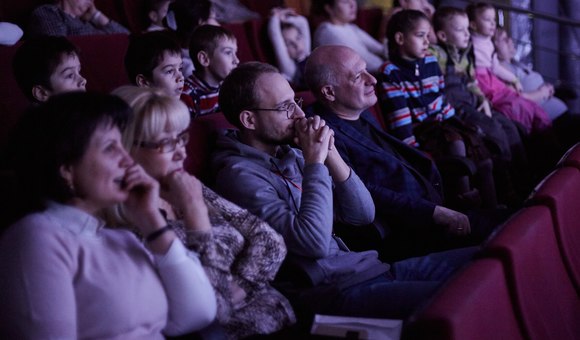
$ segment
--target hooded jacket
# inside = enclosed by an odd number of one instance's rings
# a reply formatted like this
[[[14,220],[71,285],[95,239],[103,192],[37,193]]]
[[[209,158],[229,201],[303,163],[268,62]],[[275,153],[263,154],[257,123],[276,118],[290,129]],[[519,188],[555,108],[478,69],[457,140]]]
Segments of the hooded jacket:
[[[262,151],[240,142],[237,131],[231,130],[218,138],[215,152],[212,161],[212,168],[216,176],[216,191],[228,199],[247,209],[266,221],[283,236],[288,248],[289,255],[307,274],[313,286],[324,284],[337,286],[344,288],[375,277],[387,271],[389,266],[379,261],[377,251],[351,252],[337,241],[332,232],[334,220],[353,225],[361,225],[373,223],[375,208],[370,194],[353,170],[348,179],[341,183],[333,183],[327,167],[322,164],[313,164],[305,165],[301,151],[287,146],[281,146],[274,157]]]

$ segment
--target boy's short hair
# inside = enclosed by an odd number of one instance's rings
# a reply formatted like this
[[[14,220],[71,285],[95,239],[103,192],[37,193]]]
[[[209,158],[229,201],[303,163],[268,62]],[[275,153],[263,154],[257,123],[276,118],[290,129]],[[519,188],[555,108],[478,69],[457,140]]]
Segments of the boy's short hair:
[[[277,68],[269,64],[258,62],[246,62],[235,68],[224,80],[220,88],[219,99],[219,106],[229,123],[241,129],[243,128],[238,115],[244,110],[248,110],[257,105],[258,100],[255,88],[256,82],[261,75],[272,73],[280,73]]]
[[[495,9],[495,7],[489,3],[485,2],[479,2],[475,3],[471,3],[466,7],[466,11],[470,22],[476,20],[478,14],[485,10],[490,9],[496,10]]]
[[[397,44],[395,37],[396,33],[399,32],[405,34],[409,32],[415,28],[420,20],[424,20],[430,23],[429,19],[423,12],[416,10],[407,9],[396,13],[391,18],[388,23],[387,28],[387,33],[389,56],[391,57],[399,54],[399,47]]]
[[[153,70],[162,62],[165,53],[168,52],[172,54],[181,55],[181,49],[176,40],[172,37],[170,33],[163,31],[155,31],[139,34],[135,34],[130,36],[128,48],[124,59],[125,69],[132,84],[137,85],[136,79],[139,74],[143,75],[146,79],[151,79]]]
[[[230,31],[220,26],[208,25],[201,25],[195,29],[191,37],[189,48],[189,52],[195,68],[197,70],[203,69],[203,67],[199,62],[197,58],[197,54],[202,51],[206,52],[208,55],[212,55],[218,46],[220,41],[225,39],[226,40],[236,41],[235,35]]]
[[[443,31],[450,22],[455,16],[467,16],[467,13],[463,10],[459,8],[447,6],[445,6],[437,9],[432,19],[433,23],[433,27],[435,32]]]
[[[59,36],[39,36],[39,37],[28,39],[19,47],[14,56],[12,64],[13,72],[18,85],[21,90],[29,100],[36,102],[37,100],[31,92],[34,87],[40,85],[51,91],[50,78],[62,61],[64,56],[79,55],[79,51],[77,47],[65,37]]]

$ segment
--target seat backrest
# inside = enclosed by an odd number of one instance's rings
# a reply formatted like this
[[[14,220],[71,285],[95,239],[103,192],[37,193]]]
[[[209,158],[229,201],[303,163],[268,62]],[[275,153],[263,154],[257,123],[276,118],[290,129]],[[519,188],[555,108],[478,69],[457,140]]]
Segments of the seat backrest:
[[[262,18],[268,17],[272,8],[276,7],[280,7],[284,6],[285,1],[281,0],[241,0],[240,2],[244,5],[249,9],[260,14]]]
[[[384,37],[380,37],[381,31],[381,26],[383,18],[383,14],[382,9],[378,8],[359,8],[355,22],[355,24],[365,31],[370,35],[378,40]]]
[[[219,132],[224,129],[234,128],[226,119],[221,111],[194,118],[191,122],[189,127],[190,139],[186,147],[187,153],[187,157],[184,163],[185,170],[203,180],[209,179],[210,172],[209,167],[210,156],[215,144],[215,140]]]
[[[246,30],[250,43],[255,55],[256,60],[269,63],[272,65],[277,65],[277,63],[274,52],[273,46],[270,41],[267,30],[268,23],[267,19],[254,19],[245,22]]]
[[[558,243],[564,262],[573,281],[576,289],[580,297],[580,209],[578,209],[578,202],[580,202],[580,169],[575,167],[563,167],[556,170],[544,179],[536,188],[527,203],[530,204],[541,204],[547,206],[551,211],[554,223],[555,231]]]
[[[79,49],[83,75],[87,80],[87,90],[107,93],[120,86],[129,84],[129,80],[124,65],[124,58],[128,45],[128,35],[124,34],[112,34],[110,35],[100,35],[74,36],[68,37]]]
[[[568,166],[575,167],[579,169],[580,169],[580,142],[569,148],[567,152],[563,155],[558,164],[561,166]]]
[[[549,209],[543,205],[524,208],[506,222],[501,230],[491,238],[483,250],[485,256],[499,258],[504,265],[505,270],[517,315],[521,318],[523,325],[528,337],[532,339],[575,339],[580,333],[580,301],[564,266],[558,247]]]
[[[7,0],[3,1],[0,1],[0,9],[1,17],[2,21],[7,21],[18,25],[25,30],[28,23],[28,19],[32,11],[37,7],[47,2],[43,0],[22,0],[14,1]]]
[[[147,0],[125,0],[121,1],[124,13],[127,23],[127,27],[131,32],[138,33],[143,31],[148,28],[147,7]]]
[[[434,297],[423,310],[411,318],[411,321],[405,331],[404,338],[416,340],[432,340],[493,339],[500,334],[503,339],[515,340],[524,338],[511,302],[503,265],[498,259],[479,259],[470,264],[463,270],[455,275]]]
[[[12,62],[14,55],[21,44],[21,42],[13,46],[0,46],[0,133],[0,148],[7,140],[9,135],[14,128],[19,118],[23,112],[29,105],[29,101],[19,88],[13,74],[12,67]]]

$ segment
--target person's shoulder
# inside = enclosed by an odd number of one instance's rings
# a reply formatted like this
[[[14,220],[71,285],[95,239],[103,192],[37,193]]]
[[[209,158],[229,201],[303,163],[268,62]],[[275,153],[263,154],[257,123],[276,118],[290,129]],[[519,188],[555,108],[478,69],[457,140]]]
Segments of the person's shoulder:
[[[44,4],[37,7],[32,11],[32,15],[49,14],[57,14],[61,13],[61,11],[58,6],[57,6],[53,4]]]
[[[399,71],[400,71],[400,69],[393,61],[389,60],[387,60],[387,61],[383,63],[379,69],[379,73],[384,75],[388,76]]]

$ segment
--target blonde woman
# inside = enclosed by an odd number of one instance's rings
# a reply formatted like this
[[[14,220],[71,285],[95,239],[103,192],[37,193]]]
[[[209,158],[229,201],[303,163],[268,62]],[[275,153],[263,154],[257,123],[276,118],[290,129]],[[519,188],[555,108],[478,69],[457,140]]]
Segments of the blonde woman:
[[[124,144],[135,161],[141,165],[148,174],[160,182],[161,209],[170,225],[187,247],[197,252],[215,290],[218,302],[218,322],[224,326],[230,338],[240,338],[255,334],[265,334],[274,332],[295,322],[295,316],[287,299],[269,285],[286,255],[286,248],[282,237],[267,224],[245,210],[222,198],[205,186],[196,178],[184,170],[183,163],[187,155],[185,148],[188,141],[189,111],[179,99],[167,97],[151,89],[126,86],[118,89],[113,92],[124,99],[134,110],[134,119],[130,122],[123,136]]]

